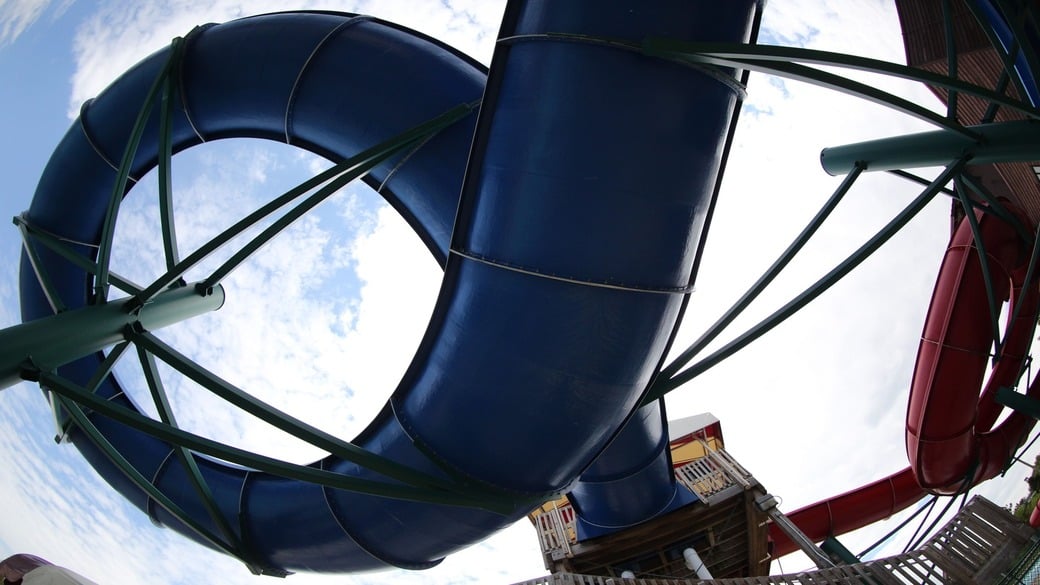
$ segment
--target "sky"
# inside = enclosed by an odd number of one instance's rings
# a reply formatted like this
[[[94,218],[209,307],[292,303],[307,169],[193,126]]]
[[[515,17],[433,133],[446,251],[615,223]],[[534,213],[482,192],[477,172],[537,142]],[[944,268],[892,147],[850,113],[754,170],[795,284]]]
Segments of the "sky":
[[[914,357],[932,286],[949,234],[949,201],[939,198],[867,262],[795,317],[667,397],[671,419],[709,411],[722,420],[727,448],[789,511],[893,473],[906,466],[903,424]],[[179,347],[193,347],[201,361],[240,386],[313,424],[349,438],[366,424],[385,401],[418,344],[439,288],[439,269],[406,225],[369,190],[352,186],[286,232],[226,282],[231,301],[218,312],[162,332]],[[27,208],[46,160],[85,100],[97,94],[130,65],[201,23],[290,8],[319,8],[373,14],[439,38],[488,63],[504,4],[497,1],[268,2],[174,0],[169,2],[0,0],[0,125],[8,135],[0,162],[0,216],[12,217]],[[841,182],[818,167],[822,147],[929,129],[920,121],[804,84],[753,74],[697,283],[675,348],[686,346],[767,268]],[[50,410],[34,385],[22,384],[0,392],[0,463],[7,479],[0,483],[0,556],[16,552],[34,553],[106,584],[201,582],[258,583],[241,563],[156,526],[112,491],[69,445],[55,445]],[[280,192],[327,164],[313,156],[280,145],[238,140],[230,145],[199,147],[175,158],[175,190],[179,208],[178,234],[184,247],[196,245],[256,205],[262,196]],[[861,178],[816,239],[719,343],[730,339],[790,299],[868,239],[917,194],[917,187],[888,175]],[[904,57],[894,5],[874,0],[771,0],[766,7],[761,42],[848,52],[902,63]],[[396,571],[353,576],[293,575],[292,583],[511,583],[545,573],[533,529],[523,520],[423,573]],[[182,428],[300,463],[314,459],[317,451],[230,410],[191,384],[171,380],[170,394]],[[161,262],[153,188],[144,180],[121,211],[113,268],[143,281]],[[21,239],[13,226],[0,230],[0,326],[19,322],[16,266]],[[1002,506],[1023,496],[1028,468],[1018,464],[1006,475],[976,490]],[[871,82],[939,110],[940,103],[922,88],[871,77]],[[841,539],[857,553],[891,527],[884,522]],[[794,554],[781,562],[784,571],[805,569],[810,563]],[[116,371],[122,377],[140,376],[128,366]],[[901,550],[907,534],[884,550]]]

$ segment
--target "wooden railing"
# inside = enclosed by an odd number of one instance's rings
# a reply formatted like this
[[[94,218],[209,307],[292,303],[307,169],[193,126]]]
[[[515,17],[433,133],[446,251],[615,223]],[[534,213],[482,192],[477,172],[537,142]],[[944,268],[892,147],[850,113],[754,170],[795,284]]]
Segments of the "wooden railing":
[[[541,549],[545,554],[549,554],[555,560],[570,556],[571,552],[570,545],[575,541],[575,511],[569,503],[563,506],[558,506],[554,504],[551,509],[534,518],[535,527],[538,534]]]
[[[702,501],[709,506],[726,499],[756,483],[753,477],[727,452],[723,449],[714,450],[702,440],[707,455],[675,469],[676,480],[693,493]],[[576,543],[575,512],[570,503],[560,506],[556,506],[533,519],[543,554],[555,560],[571,556],[571,545]]]
[[[985,498],[976,495],[950,522],[915,551],[874,561],[796,574],[706,581],[697,579],[627,579],[616,577],[581,575],[559,573],[523,582],[516,585],[837,585],[989,585],[1004,579],[1025,544],[1035,535],[1033,530]]]
[[[684,465],[675,470],[677,480],[709,506],[732,496],[751,486],[756,480],[731,456],[723,449],[713,450],[701,440],[707,455]]]

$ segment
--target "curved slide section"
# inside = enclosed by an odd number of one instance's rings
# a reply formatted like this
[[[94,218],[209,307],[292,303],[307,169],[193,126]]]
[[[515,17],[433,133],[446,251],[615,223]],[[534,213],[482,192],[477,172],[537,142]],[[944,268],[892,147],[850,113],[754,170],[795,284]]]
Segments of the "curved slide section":
[[[817,542],[861,528],[889,517],[918,501],[928,493],[917,484],[912,471],[908,468],[890,476],[831,498],[807,506],[788,514],[788,518],[812,540]],[[775,524],[769,524],[769,538],[772,543],[771,554],[774,558],[797,551],[799,547]]]
[[[994,427],[1002,408],[994,398],[999,387],[1014,387],[1020,375],[1036,323],[1040,298],[1036,283],[1025,287],[1028,252],[1011,226],[993,214],[978,212],[976,216],[996,301],[1010,300],[1004,345],[980,395],[992,343],[992,330],[983,268],[969,222],[963,219],[956,229],[941,266],[926,319],[911,388],[907,417],[907,445],[910,467],[887,478],[789,513],[790,519],[815,542],[872,524],[912,505],[929,493],[954,494],[999,475],[1034,425],[1035,419],[1015,411]],[[769,528],[775,557],[795,551],[797,546],[774,525]],[[1040,398],[1040,380],[1034,381],[1025,392],[1029,397]]]
[[[697,497],[676,481],[670,453],[664,405],[662,399],[639,409],[608,447],[584,473],[568,497],[576,512],[576,532],[579,541],[609,534],[640,523],[695,501]]]
[[[670,456],[664,402],[658,401],[635,411],[567,495],[575,509],[579,541],[616,532],[693,502],[696,497],[676,482]],[[508,174],[522,178],[534,190],[543,191],[544,175],[554,176],[565,192],[588,192],[587,209],[573,208],[573,221],[576,226],[587,222],[589,213],[602,214],[604,202],[616,208],[619,217],[632,213],[643,215],[654,210],[644,207],[640,195],[627,199],[650,184],[644,176],[625,173],[623,184],[609,185],[595,175],[601,156],[621,166],[631,155],[632,145],[616,142],[597,154],[575,146],[567,149],[571,157],[548,162],[546,153],[560,153],[559,135],[548,133],[523,145],[522,150],[533,157],[501,171],[496,168],[492,179],[506,184]],[[663,115],[650,125],[635,118],[625,119],[606,110],[600,114],[586,109],[602,93],[616,96],[621,104],[635,103],[644,86],[641,77],[658,74],[637,62],[614,82],[581,81],[586,96],[572,101],[551,116],[556,124],[576,129],[572,141],[607,131],[612,138],[618,130],[647,137],[659,145],[669,164],[682,164],[670,155],[686,149],[682,135],[669,126],[675,118]],[[591,37],[616,37],[619,25],[602,16],[551,12],[533,4],[520,12],[506,15],[502,35],[513,47],[503,61],[516,63],[505,68],[544,68],[547,82],[558,84],[570,76],[589,76],[571,64],[550,64],[549,56],[560,50],[538,41],[536,34],[564,30]],[[665,5],[645,5],[630,17],[675,18],[666,34],[719,42],[752,42],[760,11],[754,2],[712,7],[710,19]],[[724,136],[735,121],[740,97],[735,90],[719,82],[703,89],[703,98],[726,107],[723,118],[700,117],[688,131],[712,138],[721,149],[697,163],[717,168],[725,155]],[[594,267],[603,285],[624,287],[633,285],[616,282],[613,254],[598,255],[598,245],[581,232],[560,238],[559,246],[570,248],[585,247],[590,254],[570,268],[552,268],[568,274]],[[695,211],[694,222],[703,222],[711,201],[706,197],[716,192],[717,183],[693,186],[705,194]],[[539,88],[526,95],[510,87],[507,103],[530,109]],[[634,250],[623,252],[633,266],[639,264],[638,255],[650,260],[666,250]],[[572,60],[577,61],[581,55],[597,55],[605,48],[574,45]],[[658,228],[672,230],[679,225],[659,224],[642,233],[651,234]],[[607,127],[598,127],[593,115],[613,120]],[[671,281],[692,283],[693,275],[683,273]],[[547,215],[555,217],[560,206],[550,202]],[[510,244],[530,244],[521,236],[506,241]],[[491,78],[489,93],[504,90]],[[509,250],[510,259],[529,251]],[[563,235],[568,229],[562,221],[557,230]],[[660,102],[670,112],[675,106]],[[582,18],[580,28],[572,21]],[[687,247],[700,244],[689,240]]]
[[[459,476],[518,495],[557,493],[569,488],[623,427],[661,360],[683,307],[736,101],[732,90],[696,70],[593,42],[561,42],[543,37],[549,32],[638,41],[647,36],[738,41],[747,38],[758,2],[673,1],[652,3],[510,2],[487,86],[481,67],[437,42],[381,21],[329,13],[289,13],[250,18],[205,28],[189,36],[181,68],[173,134],[175,152],[202,141],[241,135],[289,142],[339,161],[483,93],[479,121],[471,116],[411,152],[376,169],[369,179],[412,224],[446,269],[442,291],[423,343],[387,407],[354,442],[366,449],[434,476]],[[245,560],[269,570],[360,571],[388,567],[423,568],[509,524],[526,513],[499,514],[477,509],[401,501],[334,490],[206,460],[197,462],[218,507],[245,547]],[[96,245],[121,153],[145,93],[169,54],[165,50],[140,63],[88,105],[51,158],[27,216],[31,224],[70,240]],[[206,528],[218,532],[170,445],[96,414],[91,420],[131,465]],[[111,485],[160,522],[197,540],[198,535],[148,498],[81,432],[73,430],[71,439]],[[41,249],[42,264],[70,309],[88,304],[88,275],[68,262]],[[21,294],[25,321],[51,314],[45,297],[23,257]],[[157,123],[153,118],[130,172],[139,178],[157,163]],[[313,466],[365,480],[384,477],[331,456]],[[82,385],[103,357],[90,356],[61,368],[61,374]],[[115,380],[107,380],[97,391],[100,396],[132,409]],[[92,258],[95,250],[86,244],[78,252]]]
[[[962,220],[954,234],[941,267],[925,323],[911,387],[907,417],[907,448],[910,465],[921,486],[938,494],[953,494],[999,473],[1035,423],[1031,417],[1014,411],[997,427],[993,427],[1001,409],[994,399],[999,387],[1014,387],[1019,379],[1036,324],[1040,298],[1036,284],[1025,284],[1029,252],[1011,225],[992,214],[976,212],[982,249],[987,253],[984,266],[968,220]],[[990,280],[996,302],[1009,301],[1005,338],[980,399],[979,392],[988,364],[993,336],[986,281]],[[1028,389],[1029,396],[1037,395],[1035,384]]]

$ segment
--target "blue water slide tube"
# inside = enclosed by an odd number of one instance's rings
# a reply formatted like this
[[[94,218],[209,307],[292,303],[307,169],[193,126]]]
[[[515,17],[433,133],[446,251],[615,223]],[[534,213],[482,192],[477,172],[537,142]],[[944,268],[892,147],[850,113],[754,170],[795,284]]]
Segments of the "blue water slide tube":
[[[599,535],[637,523],[691,501],[692,496],[677,487],[671,470],[663,408],[658,404],[648,406],[629,419],[624,432],[612,436],[637,403],[633,401],[658,367],[684,296],[693,282],[692,268],[738,97],[732,87],[666,61],[649,61],[636,53],[602,45],[589,39],[640,39],[648,34],[706,41],[748,41],[754,26],[757,2],[710,6],[678,2],[646,4],[626,13],[537,3],[513,4],[507,11],[484,99],[496,106],[482,114],[451,247],[461,261],[459,269],[509,273],[519,308],[527,287],[549,288],[580,299],[552,318],[564,326],[544,349],[544,360],[562,373],[572,364],[592,365],[585,382],[567,383],[573,390],[541,404],[527,401],[523,390],[502,412],[514,412],[518,437],[531,433],[522,427],[546,409],[572,413],[562,427],[553,427],[549,443],[599,451],[605,438],[612,443],[571,493],[583,537]],[[492,475],[517,474],[514,486],[543,475],[525,471],[549,462],[537,458],[522,466],[511,466],[522,454],[507,453],[502,458],[473,459],[486,467],[486,460],[503,466]],[[578,360],[575,353],[590,342],[608,352],[636,350],[633,361],[618,363],[611,352]],[[651,320],[667,324],[641,339],[619,337],[612,325],[640,328]],[[610,322],[621,314],[585,303],[611,302],[622,298],[632,322]],[[541,330],[505,324],[497,330],[533,331],[530,341],[513,335],[513,342],[546,346]],[[468,448],[464,438],[446,443],[460,459]],[[588,460],[576,455],[565,476],[573,477]],[[614,423],[587,427],[576,419],[591,416]],[[439,417],[422,417],[415,417],[428,433]],[[493,419],[485,419],[486,433],[501,433]],[[481,408],[502,408],[501,398],[494,398]],[[492,372],[472,390],[495,383]],[[494,339],[473,337],[474,343],[495,345]],[[545,35],[553,32],[574,35],[565,40]],[[703,116],[707,104],[721,115]],[[604,372],[615,377],[606,384],[599,383]],[[510,355],[530,356],[518,346]],[[629,380],[628,388],[617,388],[617,380]],[[602,316],[580,314],[599,310]]]
[[[366,449],[434,476],[462,476],[511,494],[534,495],[567,491],[596,458],[624,445],[623,424],[649,418],[632,415],[670,342],[695,271],[694,264],[738,100],[732,89],[710,74],[591,40],[605,37],[638,41],[647,36],[734,41],[747,40],[759,2],[513,2],[507,8],[501,40],[487,82],[482,67],[438,42],[382,21],[332,13],[288,13],[254,17],[201,29],[190,35],[179,74],[180,95],[172,133],[175,152],[206,140],[245,136],[284,141],[339,161],[455,106],[484,98],[481,110],[407,154],[378,167],[368,179],[407,218],[445,268],[444,284],[425,338],[389,403],[355,442]],[[505,513],[348,493],[200,458],[201,474],[254,563],[269,569],[351,572],[389,567],[426,568],[521,517],[526,510]],[[168,55],[163,50],[138,64],[86,106],[45,169],[26,219],[36,226],[76,243],[83,256],[93,257],[119,159],[143,97]],[[217,532],[169,444],[96,414],[91,420],[129,462],[199,523]],[[147,496],[78,430],[69,437],[108,482],[155,520],[202,542],[201,537]],[[70,309],[89,302],[88,274],[41,248],[41,264]],[[21,294],[24,321],[48,315],[52,310],[23,256]],[[132,177],[142,176],[157,163],[157,124],[153,119],[131,168]],[[312,465],[351,477],[386,480],[375,473],[331,456]],[[84,384],[103,358],[97,354],[62,367],[60,374]],[[133,409],[114,379],[98,388],[98,395]],[[582,35],[591,39],[564,43],[544,33]]]
[[[568,496],[576,512],[576,532],[579,541],[610,534],[638,524],[696,501],[696,496],[676,481],[672,465],[663,399],[639,408],[610,444],[583,473]]]
[[[1025,99],[1036,108],[1040,103],[1040,70],[1040,63],[1036,61],[1040,56],[1040,31],[1027,19],[1022,19],[1026,28],[1024,37],[1018,37],[1018,43],[1028,43],[1027,48],[1016,44],[1016,35],[1008,23],[1008,15],[1002,12],[992,0],[979,0],[976,4],[982,11],[983,16],[1005,51],[1015,51],[1012,61],[1015,73],[1019,78],[1026,93]],[[1029,49],[1032,53],[1027,56],[1024,49]],[[1027,10],[1024,3],[1021,10]]]

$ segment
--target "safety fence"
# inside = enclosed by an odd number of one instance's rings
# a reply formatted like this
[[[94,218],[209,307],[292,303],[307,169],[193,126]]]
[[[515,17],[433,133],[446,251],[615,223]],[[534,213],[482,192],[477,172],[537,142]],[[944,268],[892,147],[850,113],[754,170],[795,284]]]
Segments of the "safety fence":
[[[1002,575],[998,585],[1040,585],[1040,533],[1031,538],[1030,545],[1023,549],[1018,558]]]

